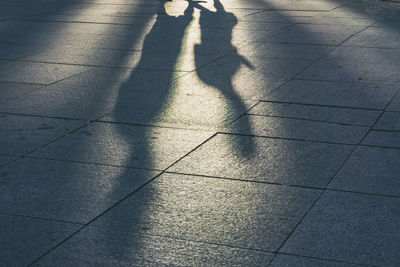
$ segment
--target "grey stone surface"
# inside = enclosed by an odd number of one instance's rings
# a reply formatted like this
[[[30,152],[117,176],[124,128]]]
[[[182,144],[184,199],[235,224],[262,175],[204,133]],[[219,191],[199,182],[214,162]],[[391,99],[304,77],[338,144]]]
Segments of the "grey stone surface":
[[[0,212],[14,214],[83,223],[87,223],[92,219],[157,175],[157,173],[148,171],[113,167],[100,166],[85,164],[34,159],[22,159],[1,168],[0,187]]]
[[[305,257],[288,255],[280,254],[278,254],[274,259],[269,266],[274,267],[318,267],[322,266],[327,267],[359,267],[364,266],[366,265],[352,264],[341,262],[334,261],[309,258]]]
[[[0,165],[6,164],[7,163],[15,159],[16,159],[16,157],[4,155],[0,155]]]
[[[77,128],[84,125],[84,122],[79,121],[34,117],[28,116],[6,115],[0,115],[0,131],[2,137],[0,143],[0,153],[12,155],[22,155],[42,146],[55,139],[60,137]]]
[[[355,46],[368,47],[391,48],[400,48],[400,33],[386,28],[387,27],[370,27],[365,30],[359,33],[345,42],[343,45],[346,46]]]
[[[298,103],[311,104],[330,105],[342,107],[353,107],[379,109],[383,109],[389,102],[396,93],[398,89],[396,86],[361,83],[347,83],[320,81],[292,80],[278,89],[267,95],[264,99],[268,100],[283,101]]]
[[[284,138],[308,140],[313,141],[331,142],[351,144],[358,144],[367,133],[370,127],[361,126],[343,125],[333,123],[313,121],[288,118],[281,118],[265,116],[249,115],[245,115],[236,121],[229,127],[228,132],[253,135]],[[247,124],[251,125],[248,127],[242,127]]]
[[[1,97],[0,102],[0,108],[2,108],[1,104],[3,104],[15,99],[23,95],[25,95],[34,91],[42,87],[43,86],[37,85],[20,83],[8,82],[0,82]]]
[[[314,64],[298,76],[301,78],[318,80],[341,81],[354,82],[361,81],[377,83],[398,83],[400,80],[400,72],[399,68],[400,56],[400,50],[396,49],[366,48],[356,47],[339,47],[321,60]]]
[[[400,148],[400,132],[380,131],[372,130],[363,141],[363,144],[370,145],[387,147]]]
[[[31,62],[22,62],[0,61],[0,81],[17,82],[31,83],[40,84],[49,84],[57,81],[63,79],[70,77],[83,71],[87,69],[86,67],[78,66],[65,65],[55,64],[35,63]]]
[[[243,47],[238,50],[238,53],[245,56],[255,57],[262,58],[276,58],[297,59],[314,60],[319,58],[323,56],[330,51],[334,49],[334,46],[307,45],[291,44],[263,43],[250,43],[252,44]]]
[[[35,266],[66,266],[75,265],[132,266],[166,265],[181,266],[195,266],[199,265],[218,266],[265,266],[272,259],[272,254],[260,251],[249,250],[218,245],[201,243],[170,238],[136,234],[123,231],[115,231],[92,228],[83,231],[39,261]]]
[[[31,55],[35,53],[39,50],[39,47],[35,46],[29,46],[21,45],[11,44],[3,43],[5,44],[0,44],[0,59],[5,60],[3,59],[10,60],[17,59],[21,59]]]
[[[220,134],[212,139],[168,169],[167,171],[232,178],[238,178],[248,180],[286,184],[304,185],[321,187],[325,186],[349,155],[353,148],[353,146],[325,144],[302,141],[279,140],[275,139]]]
[[[388,111],[400,111],[400,94],[398,94],[392,101],[387,108]]]
[[[73,233],[81,227],[80,225],[69,223],[56,222],[30,218],[0,214],[0,235],[1,239],[0,246],[0,264],[3,266],[27,266],[43,254]]]
[[[174,86],[180,88],[177,90],[185,90],[190,94],[197,94],[198,90],[208,90],[215,91],[216,89],[226,95],[236,95],[242,99],[253,100],[258,100],[268,95],[270,91],[283,84],[286,80],[291,78],[308,65],[311,62],[307,60],[296,60],[269,58],[270,59],[243,57],[237,54],[233,54],[224,57],[216,62],[207,65],[200,69],[195,73],[188,74],[175,82]]]
[[[179,129],[137,126],[120,124],[100,123],[94,123],[33,153],[33,156],[75,161],[144,168],[157,169],[164,169],[186,154],[213,134],[205,131],[183,130]]]
[[[113,111],[108,115],[102,118],[101,121],[136,123],[148,125],[160,125],[160,126],[207,130],[216,129],[223,129],[234,120],[256,104],[256,101],[242,100],[240,98],[218,92],[209,91],[208,88],[196,88],[198,94],[191,94],[168,85],[151,91],[146,94],[141,93],[133,94],[124,92],[120,95]]]
[[[260,102],[248,112],[248,114],[263,115],[275,116],[293,118],[306,119],[320,121],[349,124],[367,126],[371,126],[382,112],[373,110],[344,108],[315,105],[293,104],[289,103],[267,102]]]
[[[283,42],[287,43],[308,44],[333,45],[338,45],[357,32],[363,29],[366,26],[344,25],[329,25],[307,24],[296,24],[290,27],[289,27],[265,37],[261,38],[256,41],[263,42]]]
[[[381,266],[397,266],[400,262],[400,258],[397,252],[400,249],[398,239],[400,238],[398,228],[400,221],[400,202],[399,198],[382,197],[340,192],[326,192],[308,214],[282,248],[282,252],[293,253],[299,255],[310,256],[334,260],[341,260],[354,263]]]
[[[393,149],[369,147],[359,147],[352,155],[329,185],[328,188],[369,193],[383,194],[396,196],[400,196],[400,182],[399,178],[400,168],[400,149]]]
[[[398,112],[384,112],[380,118],[379,118],[378,122],[374,125],[374,129],[381,130],[387,130],[400,131],[400,113]]]
[[[277,249],[306,211],[316,199],[320,192],[316,190],[234,181],[170,174],[164,174],[153,182],[100,218],[94,223],[94,227],[107,228],[122,231],[135,232],[172,237],[182,239],[248,248],[268,250]]]

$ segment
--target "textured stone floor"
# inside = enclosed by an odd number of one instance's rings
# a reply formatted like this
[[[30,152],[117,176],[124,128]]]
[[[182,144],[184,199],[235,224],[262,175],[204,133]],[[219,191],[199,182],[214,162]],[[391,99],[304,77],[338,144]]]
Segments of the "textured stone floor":
[[[112,0],[1,0],[0,5],[0,266],[142,266],[165,265],[194,266],[400,266],[400,2],[373,0],[208,0],[204,1]]]

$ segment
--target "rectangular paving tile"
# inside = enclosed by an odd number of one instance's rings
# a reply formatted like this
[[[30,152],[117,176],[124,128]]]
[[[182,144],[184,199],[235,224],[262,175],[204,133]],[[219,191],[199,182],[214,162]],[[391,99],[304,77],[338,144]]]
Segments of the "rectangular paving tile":
[[[390,48],[400,48],[400,33],[397,31],[390,30],[390,28],[382,27],[370,27],[365,30],[357,34],[353,37],[346,41],[343,45],[346,46],[356,46],[369,47]]]
[[[289,102],[294,102],[308,104],[330,105],[342,107],[353,107],[379,109],[383,109],[389,102],[396,93],[398,89],[396,86],[359,83],[346,83],[322,81],[293,80],[274,91],[265,97],[266,100],[271,100]]]
[[[347,263],[328,260],[315,259],[306,257],[278,254],[274,259],[269,266],[274,267],[292,267],[290,266],[319,267],[323,266],[326,267],[360,267],[364,266],[365,267],[365,265],[353,264]]]
[[[39,46],[30,46],[24,45],[10,44],[2,43],[4,44],[0,44],[0,59],[13,60],[17,59],[21,59],[31,55],[35,53],[39,50]]]
[[[400,149],[393,149],[370,147],[359,147],[352,155],[329,185],[328,188],[370,193],[382,194],[400,196],[400,182],[399,178],[400,168]]]
[[[309,60],[313,60],[317,59],[321,57],[330,51],[335,48],[332,46],[308,45],[291,44],[281,43],[283,44],[271,43],[253,43],[243,47],[238,50],[238,53],[246,57],[271,58],[301,59]]]
[[[90,228],[82,231],[64,244],[47,255],[34,266],[44,266],[91,265],[134,266],[164,265],[185,266],[193,266],[201,264],[211,266],[233,265],[252,266],[265,266],[272,259],[272,254],[260,251],[249,250],[218,245],[208,244],[162,237],[136,234],[118,231],[113,231],[107,228],[103,229]]]
[[[388,111],[400,111],[400,94],[397,94],[397,95],[392,101],[387,108]]]
[[[328,142],[332,142],[352,144],[358,144],[367,133],[370,127],[360,126],[346,125],[334,123],[314,121],[299,119],[286,118],[252,115],[245,115],[227,127],[227,132],[262,136],[275,137],[306,140]]]
[[[0,264],[3,266],[27,266],[47,251],[55,246],[81,227],[81,226],[77,224],[49,221],[23,217],[0,214],[0,234],[1,238],[0,247]]]
[[[67,65],[53,64],[44,63],[26,62],[20,62],[4,61],[0,63],[0,81],[19,82],[41,84],[48,84],[67,78],[84,71],[87,67]]]
[[[6,164],[7,163],[15,159],[16,159],[16,157],[4,155],[0,155],[0,165]]]
[[[378,122],[374,125],[374,129],[381,130],[387,130],[400,131],[400,113],[398,112],[384,112],[380,118],[379,118]]]
[[[299,78],[320,80],[356,82],[361,81],[379,83],[398,83],[400,80],[400,70],[398,62],[400,62],[400,49],[394,49],[365,48],[355,47],[339,47],[322,59],[311,66],[298,76]]]
[[[213,91],[218,90],[226,95],[235,94],[242,99],[253,100],[258,100],[263,97],[267,96],[270,91],[281,85],[287,80],[291,78],[308,65],[311,61],[305,60],[275,59],[273,58],[266,59],[253,57],[243,57],[238,54],[231,54],[201,68],[196,73],[192,73],[185,76],[178,80],[175,86],[179,86],[179,90],[187,90],[189,93],[196,94],[198,88],[206,88]]]
[[[381,197],[351,193],[337,192],[326,192],[311,210],[282,248],[281,251],[294,254],[334,260],[339,260],[354,263],[378,266],[396,266],[400,264],[399,247],[399,242],[400,234],[397,227],[400,223],[400,198]]]
[[[173,174],[164,174],[107,213],[94,222],[94,227],[102,229],[106,228],[125,232],[144,233],[209,243],[265,250],[275,250],[290,232],[320,193],[320,190],[304,189],[290,187],[207,178]]]
[[[311,0],[301,1],[289,0],[283,1],[277,0],[273,0],[268,2],[271,6],[271,8],[279,10],[305,10],[310,11],[308,10],[323,11],[329,11],[342,5],[342,4],[346,2],[342,0],[333,2],[319,1]]]
[[[0,205],[0,212],[45,218],[62,220],[81,223],[86,223],[107,209],[157,175],[157,173],[148,171],[113,167],[100,166],[85,164],[34,159],[22,159],[1,168]]]
[[[100,123],[94,123],[80,130],[39,150],[32,154],[34,156],[57,159],[125,166],[155,169],[164,169],[170,165],[207,139],[212,133],[204,131],[185,130],[168,128],[138,126],[134,126],[122,124]]]
[[[257,101],[243,100],[232,95],[225,95],[205,87],[196,88],[196,94],[191,94],[183,90],[178,90],[173,86],[168,85],[155,90],[152,90],[147,93],[134,93],[121,89],[121,93],[118,97],[118,100],[112,113],[102,118],[101,121],[134,123],[193,129],[213,130],[222,129],[253,106]]]
[[[42,87],[41,85],[27,84],[22,83],[6,82],[1,82],[0,80],[0,87],[1,95],[0,104],[3,104],[15,99],[23,95],[29,94],[30,93]]]
[[[306,24],[296,24],[259,39],[258,42],[280,42],[302,44],[336,45],[338,45],[344,41],[352,35],[361,30],[366,26],[344,25],[328,25]]]
[[[212,139],[168,169],[168,171],[231,178],[236,178],[255,181],[312,186],[317,186],[321,187],[325,186],[352,151],[353,147],[345,145],[336,145],[302,141],[281,140],[258,137],[241,136],[220,134]]]
[[[295,104],[289,103],[267,102],[260,102],[248,112],[248,114],[263,115],[275,116],[292,118],[305,119],[329,122],[349,124],[357,125],[370,126],[374,123],[381,112],[373,110],[359,109],[344,108],[314,105]]]
[[[363,144],[368,145],[380,146],[387,147],[400,148],[400,132],[382,131],[380,131],[372,130],[363,141]]]
[[[7,115],[0,115],[0,130],[2,138],[0,140],[0,153],[12,155],[21,155],[33,150],[59,137],[61,137],[70,131],[84,125],[84,122],[79,121],[34,117],[27,116]]]

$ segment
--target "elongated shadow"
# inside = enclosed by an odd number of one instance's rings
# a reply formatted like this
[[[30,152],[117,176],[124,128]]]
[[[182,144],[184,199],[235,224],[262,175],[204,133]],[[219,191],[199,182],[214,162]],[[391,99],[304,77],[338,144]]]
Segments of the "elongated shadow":
[[[248,109],[239,95],[237,94],[233,85],[233,78],[243,64],[252,70],[254,68],[251,63],[238,53],[237,49],[232,43],[232,31],[238,20],[234,14],[226,11],[220,0],[214,0],[214,4],[215,12],[196,4],[196,8],[200,9],[201,44],[195,45],[195,60],[197,69],[197,73],[200,79],[206,84],[218,89],[224,95],[229,107],[234,114],[234,117],[237,118],[244,114]],[[201,58],[212,53],[216,49],[215,34],[211,30],[211,24],[219,28],[224,29],[225,32],[218,37],[218,46],[230,52],[227,58],[226,64],[220,68],[217,79],[207,73],[202,71],[201,64]],[[243,132],[251,132],[250,120],[242,118],[239,123],[233,123],[227,128],[235,128],[236,131]],[[255,147],[247,142],[243,143],[234,144],[235,148],[244,156],[250,156],[254,151]],[[243,139],[238,139],[239,142]]]

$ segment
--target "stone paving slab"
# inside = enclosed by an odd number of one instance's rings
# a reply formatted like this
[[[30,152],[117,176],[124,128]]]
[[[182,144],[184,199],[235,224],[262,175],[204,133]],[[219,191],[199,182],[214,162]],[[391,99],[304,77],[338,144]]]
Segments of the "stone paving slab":
[[[262,115],[284,117],[291,118],[306,119],[318,121],[367,126],[372,126],[375,122],[381,112],[373,110],[344,108],[326,106],[297,104],[273,102],[260,102],[249,111],[248,114],[255,115]]]
[[[237,54],[231,54],[201,68],[195,73],[188,74],[177,81],[171,86],[181,88],[189,93],[196,94],[198,90],[205,90],[202,88],[215,88],[224,94],[228,95],[237,94],[242,100],[258,100],[268,95],[269,92],[281,85],[287,80],[291,78],[308,65],[311,62],[307,60],[295,60],[276,58],[265,59],[254,57],[242,57]]]
[[[329,185],[328,188],[350,191],[354,191],[366,193],[372,193],[385,195],[400,196],[400,182],[398,178],[400,171],[400,149],[393,149],[370,147],[359,147],[351,156],[350,158]]]
[[[80,73],[88,69],[87,67],[67,65],[55,64],[50,64],[35,62],[20,62],[0,61],[0,81],[15,82],[29,83],[40,84],[49,84],[72,76]]]
[[[362,83],[346,83],[323,81],[291,80],[280,88],[267,95],[264,99],[269,100],[308,104],[328,105],[342,107],[368,108],[373,109],[384,109],[385,107],[395,95],[399,88],[395,85],[385,85]]]
[[[364,140],[362,144],[368,145],[379,146],[385,147],[400,148],[400,132],[382,131],[380,131],[372,130],[367,136]]]
[[[74,163],[34,159],[22,159],[1,168],[1,176],[0,180],[2,185],[0,188],[1,196],[0,212],[5,213],[82,223],[86,223],[134,191],[157,175],[157,173],[148,171]],[[25,179],[29,176],[29,180]]]
[[[168,171],[200,175],[214,176],[264,182],[270,182],[282,184],[288,184],[321,187],[325,186],[353,150],[353,146],[327,144],[303,141],[281,140],[268,138],[230,135],[225,135],[221,134],[212,139],[168,169]]]
[[[321,258],[333,260],[340,260],[354,263],[378,266],[397,266],[400,262],[398,251],[399,247],[398,239],[400,234],[398,230],[398,226],[400,222],[400,202],[399,198],[384,197],[340,192],[326,192],[308,214],[283,247],[281,251],[294,254]]]
[[[387,108],[388,111],[400,111],[400,94],[398,94],[391,102]]]
[[[391,30],[384,27],[370,27],[353,37],[346,41],[343,45],[346,46],[371,47],[388,48],[400,48],[400,33]]]
[[[140,126],[135,126],[123,124],[99,123],[94,123],[33,153],[33,156],[46,158],[103,164],[154,169],[164,169],[175,162],[212,135],[210,132],[178,129]]]
[[[40,147],[58,138],[63,136],[69,132],[84,125],[84,122],[79,121],[45,118],[27,116],[7,115],[0,115],[0,121],[2,137],[0,143],[0,153],[12,155],[22,155]]]
[[[28,94],[42,87],[41,85],[27,84],[23,83],[5,82],[0,82],[1,97],[0,102],[0,110],[2,106],[1,104],[4,104],[21,96],[24,95]]]
[[[400,73],[398,61],[400,63],[400,49],[394,49],[365,48],[355,47],[341,47],[336,49],[327,56],[313,65],[301,74],[298,76],[301,78],[306,79],[353,82],[362,81],[373,83],[398,83],[400,80]]]
[[[314,60],[319,58],[326,54],[335,48],[333,46],[305,45],[293,44],[259,43],[253,43],[243,47],[238,50],[238,53],[244,55],[253,57],[264,58],[276,58],[297,59]]]
[[[305,44],[328,45],[338,45],[344,41],[351,36],[366,27],[363,26],[347,25],[327,25],[305,24],[296,24],[282,30],[265,37],[259,39],[258,42],[281,42],[288,43]]]
[[[79,224],[66,223],[62,222],[49,221],[38,219],[0,214],[0,235],[2,240],[0,243],[0,264],[4,266],[26,266],[35,260],[44,253],[56,245],[81,227]]]
[[[6,164],[7,163],[15,159],[16,159],[16,157],[4,155],[0,155],[0,165]]]
[[[374,129],[381,130],[387,130],[400,131],[400,113],[398,112],[384,112],[377,122],[374,126]]]
[[[39,47],[37,46],[17,45],[15,44],[0,44],[0,59],[3,60],[12,60],[21,59],[36,53],[39,49]]]
[[[85,229],[61,246],[53,251],[43,259],[32,266],[51,266],[90,265],[135,266],[164,265],[187,266],[194,266],[200,263],[204,265],[215,266],[264,266],[272,259],[272,254],[260,251],[242,249],[238,248],[202,243],[148,235],[142,235],[120,231],[104,230],[96,228]]]
[[[325,122],[305,120],[304,119],[282,118],[265,116],[245,115],[230,125],[231,130],[226,130],[229,132],[241,134],[263,136],[305,140],[312,141],[331,142],[349,144],[358,144],[367,133],[370,127],[347,125]],[[249,128],[245,126],[250,125]]]
[[[366,267],[366,265],[352,264],[343,262],[339,262],[331,260],[325,260],[309,258],[297,256],[278,254],[268,266],[275,267],[291,267],[295,266],[302,267],[318,267],[322,266],[327,267],[359,267],[363,266]]]
[[[156,180],[100,218],[92,225],[97,228],[117,230],[126,232],[143,233],[230,246],[271,251],[277,249],[307,210],[320,194],[320,190],[302,189],[298,188],[237,181],[232,181],[172,174],[164,174]]]

